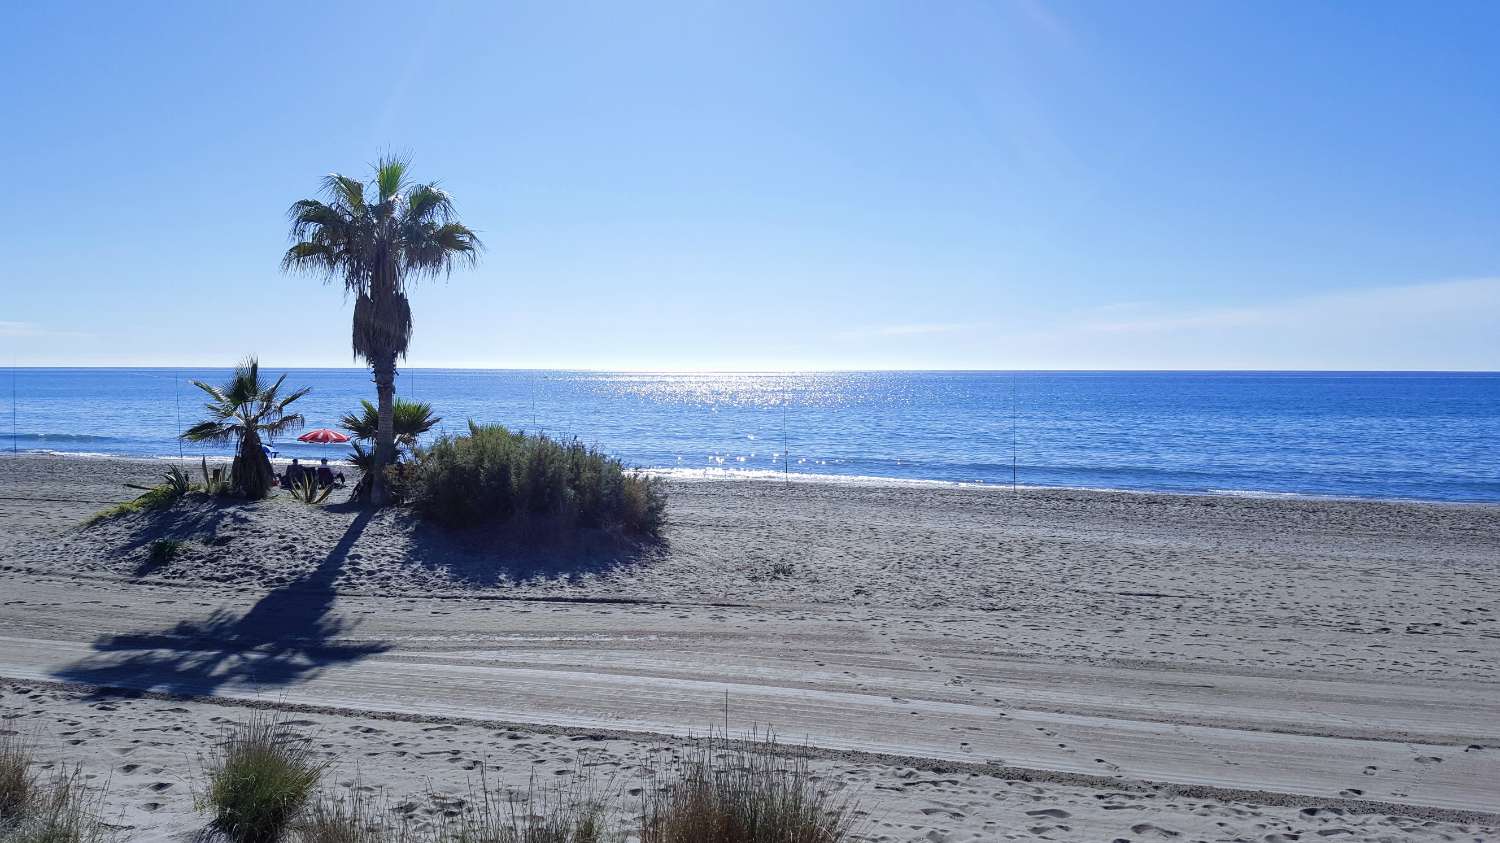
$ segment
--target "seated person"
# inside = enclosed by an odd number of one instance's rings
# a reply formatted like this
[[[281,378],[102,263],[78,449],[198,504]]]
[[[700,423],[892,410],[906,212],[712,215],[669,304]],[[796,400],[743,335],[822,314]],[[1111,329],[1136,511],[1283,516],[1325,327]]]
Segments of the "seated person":
[[[327,458],[322,458],[319,465],[316,470],[316,475],[317,481],[320,487],[335,486],[336,479],[341,482],[343,478],[342,472],[336,475],[329,466]]]
[[[286,469],[282,476],[282,486],[289,489],[296,485],[301,479],[305,469],[300,464],[299,459],[293,458],[292,462]]]

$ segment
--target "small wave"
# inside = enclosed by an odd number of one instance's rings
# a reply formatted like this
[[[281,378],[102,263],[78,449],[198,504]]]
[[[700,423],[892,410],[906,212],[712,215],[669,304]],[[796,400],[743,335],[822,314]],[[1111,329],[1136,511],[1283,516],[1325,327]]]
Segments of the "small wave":
[[[35,442],[79,443],[88,442],[103,442],[118,441],[116,437],[76,433],[19,433],[9,437],[20,441]]]
[[[953,488],[1008,490],[1012,488],[1010,483],[988,483],[981,481],[958,481],[912,478],[896,478],[877,476],[815,473],[794,471],[790,472],[766,469],[710,468],[647,468],[642,470],[647,474],[681,482],[709,482],[717,480],[738,480],[833,484],[878,487]],[[1046,487],[1018,484],[1016,489],[1041,489]]]

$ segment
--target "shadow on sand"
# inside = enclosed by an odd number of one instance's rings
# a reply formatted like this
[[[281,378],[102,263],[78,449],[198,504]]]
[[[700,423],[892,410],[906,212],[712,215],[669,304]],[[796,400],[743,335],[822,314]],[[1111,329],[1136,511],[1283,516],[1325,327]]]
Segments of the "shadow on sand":
[[[518,520],[501,527],[454,529],[433,524],[409,512],[402,527],[408,537],[402,561],[414,568],[440,570],[459,587],[491,588],[548,582],[578,582],[590,576],[607,575],[644,565],[664,556],[670,550],[665,539],[636,539],[611,530],[582,528],[544,520]]]
[[[242,615],[220,607],[202,620],[182,621],[167,629],[106,636],[92,645],[98,653],[54,672],[58,679],[100,686],[102,695],[120,689],[206,696],[226,687],[258,688],[283,686],[310,679],[326,667],[356,661],[389,649],[381,642],[352,642],[340,640],[351,631],[353,625],[331,611],[337,595],[334,586],[350,550],[372,516],[361,511],[326,558],[308,575],[268,592]]]

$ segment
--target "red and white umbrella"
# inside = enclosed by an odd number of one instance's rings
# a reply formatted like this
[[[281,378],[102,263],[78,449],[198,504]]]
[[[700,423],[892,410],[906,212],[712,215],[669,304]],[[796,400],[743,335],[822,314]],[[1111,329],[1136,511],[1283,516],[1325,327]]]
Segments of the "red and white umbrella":
[[[348,442],[350,438],[349,436],[334,430],[326,428],[318,428],[305,433],[298,437],[298,441],[317,444],[336,444]]]

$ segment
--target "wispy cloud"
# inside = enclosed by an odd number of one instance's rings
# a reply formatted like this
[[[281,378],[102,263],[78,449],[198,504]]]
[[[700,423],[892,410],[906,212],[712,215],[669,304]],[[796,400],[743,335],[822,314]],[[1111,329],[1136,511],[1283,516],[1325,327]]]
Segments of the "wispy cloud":
[[[913,323],[878,326],[871,326],[847,330],[839,333],[839,337],[845,339],[862,339],[892,337],[905,337],[956,333],[974,329],[976,325],[959,323]]]
[[[1493,340],[1493,326],[1500,323],[1500,277],[1369,288],[1277,299],[1229,307],[1169,307],[1137,302],[1109,305],[1073,313],[1048,327],[1007,334],[1003,340],[1026,352],[1038,365],[1086,368],[1207,368],[1500,369],[1500,344]]]
[[[9,338],[25,338],[75,336],[84,336],[78,332],[52,330],[35,323],[20,321],[8,321],[0,320],[0,337]]]

